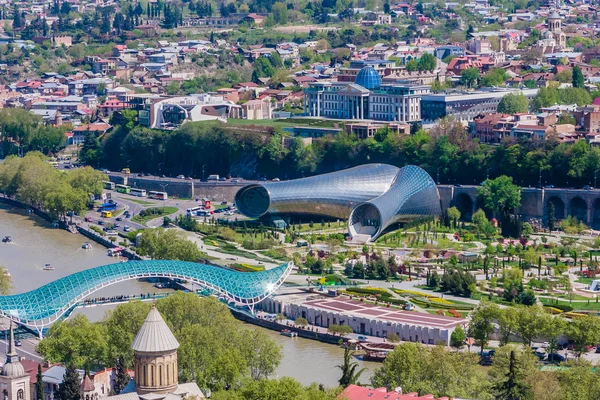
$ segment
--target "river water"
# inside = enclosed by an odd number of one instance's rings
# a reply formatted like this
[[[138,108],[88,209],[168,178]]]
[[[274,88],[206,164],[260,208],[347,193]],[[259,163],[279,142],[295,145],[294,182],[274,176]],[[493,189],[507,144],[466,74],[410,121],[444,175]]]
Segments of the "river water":
[[[87,240],[83,236],[52,228],[46,221],[36,216],[29,215],[22,210],[8,207],[0,203],[0,237],[11,235],[12,242],[8,244],[0,243],[0,264],[9,270],[12,278],[14,294],[31,290],[59,278],[81,270],[111,263],[115,260],[107,256],[105,247],[92,242],[93,249],[85,250],[80,247]],[[335,366],[342,363],[343,351],[340,347],[300,338],[289,338],[281,335],[277,332],[265,329],[269,336],[281,346],[283,355],[282,361],[276,372],[277,376],[291,376],[306,385],[315,382],[330,386],[335,386],[340,376],[340,370]],[[160,291],[149,283],[137,281],[128,281],[107,287],[95,293],[92,297],[107,297],[124,294],[128,295]],[[99,306],[87,308],[77,309],[74,313],[83,313],[92,321],[100,320],[113,306]],[[381,364],[357,360],[362,368],[366,368],[360,381],[367,384],[374,371]],[[43,271],[43,266],[48,263],[55,267],[55,271]]]

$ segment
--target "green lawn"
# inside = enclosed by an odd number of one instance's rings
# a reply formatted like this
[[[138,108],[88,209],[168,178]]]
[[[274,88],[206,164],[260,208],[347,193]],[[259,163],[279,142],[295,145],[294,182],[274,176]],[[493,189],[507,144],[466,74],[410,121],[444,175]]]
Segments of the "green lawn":
[[[128,199],[128,201],[131,201],[138,204],[143,205],[155,205],[156,203],[151,202],[142,200],[134,199]]]
[[[144,224],[150,220],[157,218],[166,216],[174,213],[178,211],[178,207],[169,207],[155,207],[161,212],[159,213],[142,216],[138,214],[131,218],[132,221],[137,223]]]
[[[592,278],[581,277],[576,280],[576,282],[580,283],[589,284],[596,278]]]
[[[600,311],[600,303],[596,302],[594,299],[590,299],[589,303],[581,301],[577,302],[571,302],[562,300],[556,301],[553,299],[543,298],[539,298],[543,305],[554,306],[557,304],[562,305],[568,305],[573,307],[574,311],[582,311],[587,310]]]

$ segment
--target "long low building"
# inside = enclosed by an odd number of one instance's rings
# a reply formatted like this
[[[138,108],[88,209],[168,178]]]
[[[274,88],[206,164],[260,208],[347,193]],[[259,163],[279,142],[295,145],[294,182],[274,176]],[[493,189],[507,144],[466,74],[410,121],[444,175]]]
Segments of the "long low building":
[[[498,105],[504,96],[508,94],[522,94],[530,101],[537,93],[539,89],[521,89],[495,88],[490,90],[467,91],[463,92],[429,94],[421,96],[421,116],[423,123],[432,123],[441,118],[447,117],[454,117],[462,122],[469,122],[479,115],[496,113]]]
[[[351,327],[355,333],[385,338],[395,333],[402,341],[417,342],[432,345],[443,343],[450,346],[450,337],[453,330],[460,325],[465,325],[469,322],[463,318],[455,318],[420,312],[408,311],[355,301],[343,296],[332,298],[315,295],[302,297],[294,296],[279,296],[265,300],[258,306],[264,311],[272,313],[283,313],[288,319],[304,318],[311,324],[327,328],[331,325],[345,325]]]

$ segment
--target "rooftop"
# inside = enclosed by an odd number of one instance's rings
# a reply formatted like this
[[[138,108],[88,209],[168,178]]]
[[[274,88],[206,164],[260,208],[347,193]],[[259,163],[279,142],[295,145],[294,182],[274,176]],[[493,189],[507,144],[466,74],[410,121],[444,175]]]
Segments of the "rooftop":
[[[154,305],[153,305],[151,310],[139,331],[132,345],[132,349],[137,352],[164,352],[176,350],[179,346],[179,343]]]

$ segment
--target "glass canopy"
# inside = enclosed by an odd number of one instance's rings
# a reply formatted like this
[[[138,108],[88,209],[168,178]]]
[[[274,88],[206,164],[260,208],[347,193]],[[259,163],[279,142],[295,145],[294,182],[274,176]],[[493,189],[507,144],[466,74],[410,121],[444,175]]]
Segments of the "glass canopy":
[[[151,261],[133,261],[102,266],[78,272],[62,278],[28,292],[20,294],[0,297],[0,313],[20,323],[36,327],[48,325],[55,321],[76,304],[101,288],[120,282],[133,279],[155,277],[176,278],[189,281],[211,290],[239,305],[247,305],[251,307],[272,294],[281,285],[292,269],[293,263],[284,264],[269,270],[258,272],[240,272],[211,265],[188,262],[164,260],[153,260]]]

